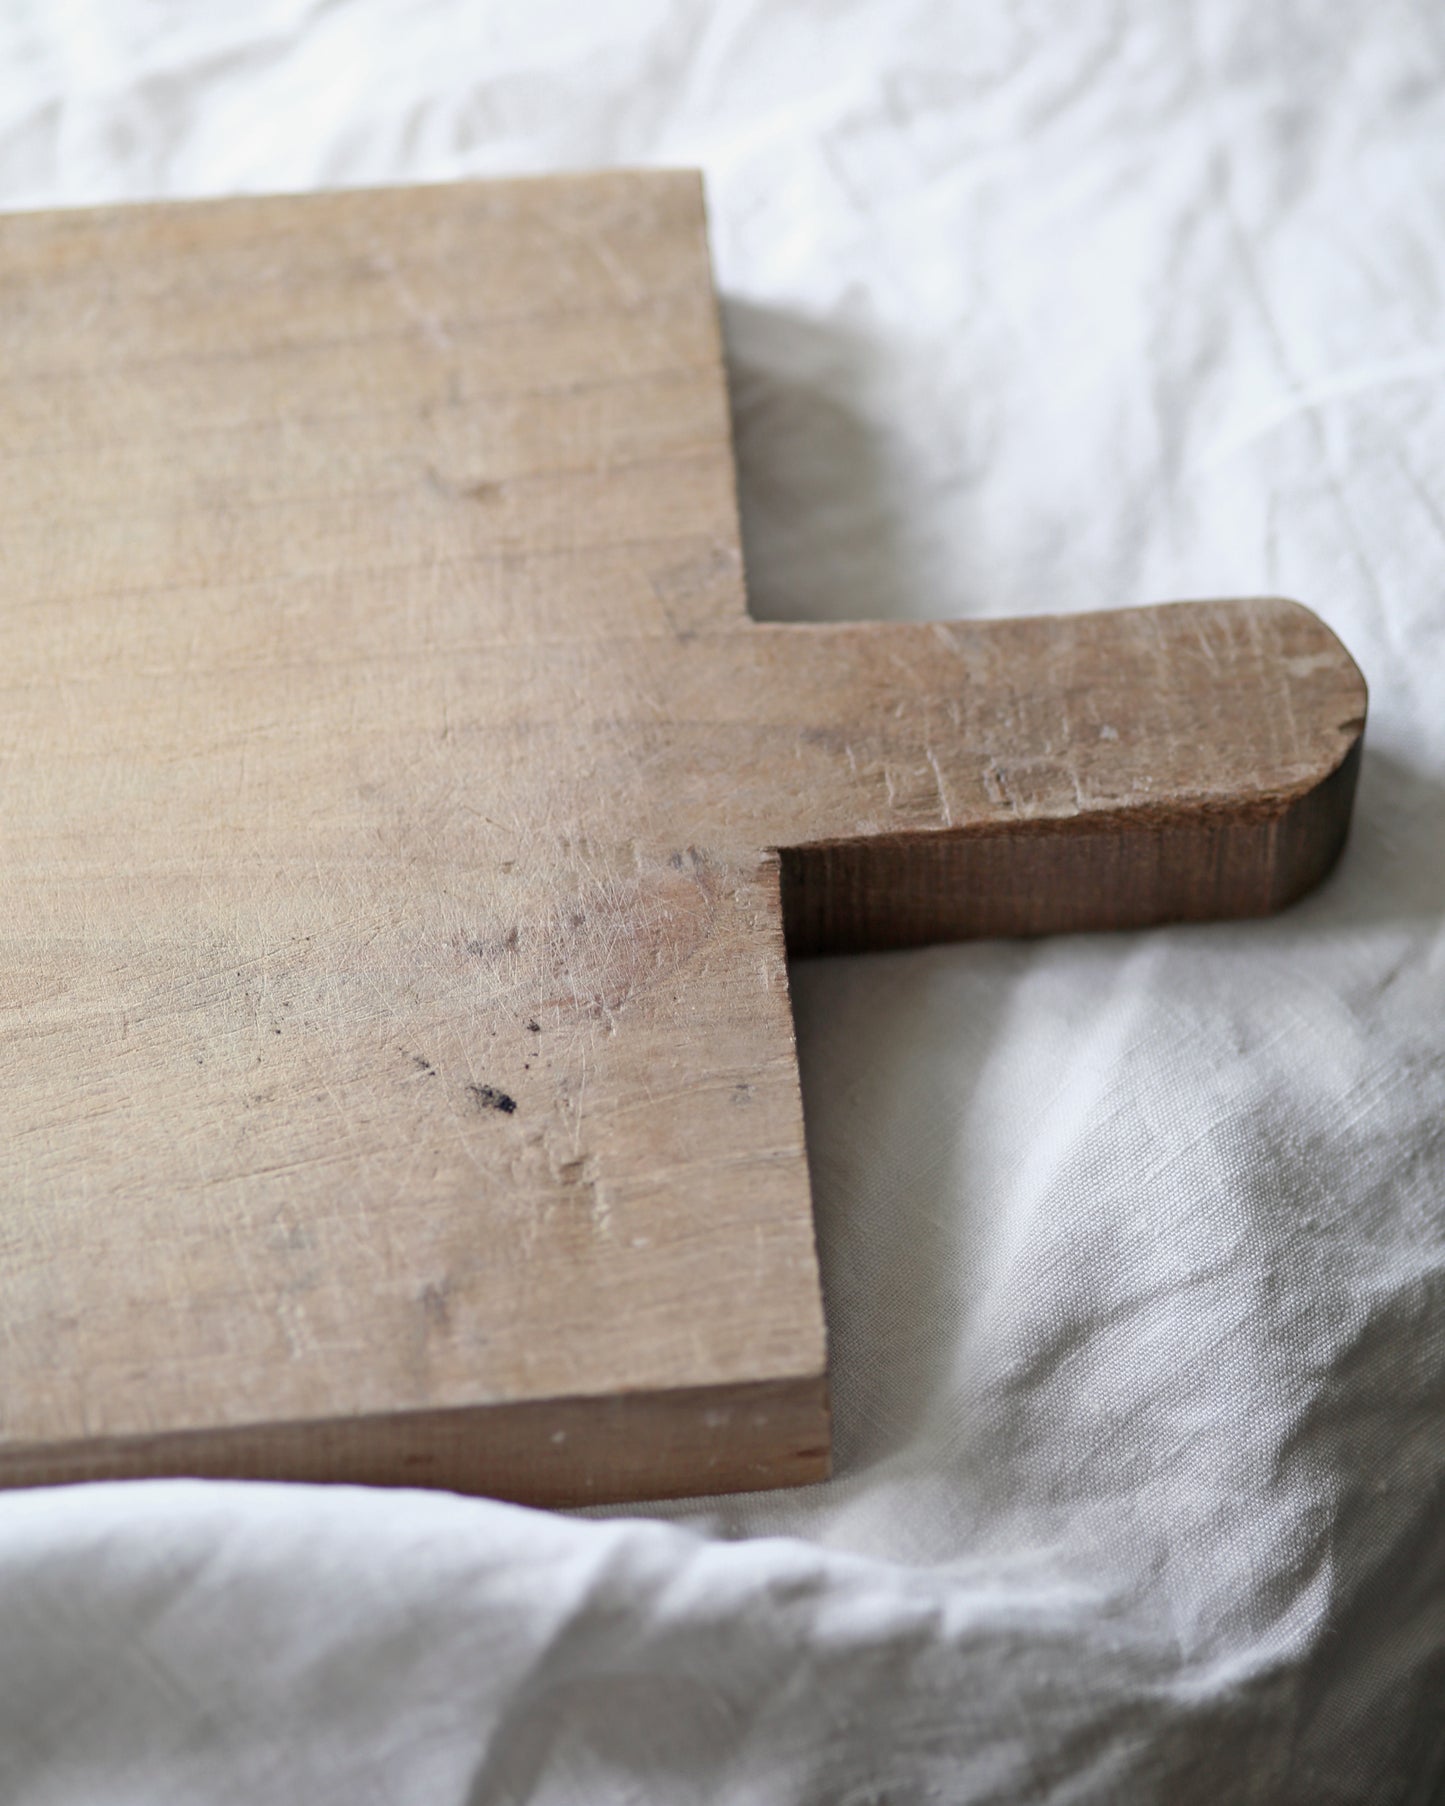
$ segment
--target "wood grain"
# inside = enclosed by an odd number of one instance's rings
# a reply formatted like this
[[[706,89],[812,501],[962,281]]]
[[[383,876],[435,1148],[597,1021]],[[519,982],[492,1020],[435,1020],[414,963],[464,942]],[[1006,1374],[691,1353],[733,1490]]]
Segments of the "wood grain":
[[[24,216],[0,221],[0,421],[8,475],[0,588],[0,1007],[5,1025],[0,1111],[0,1483],[184,1471],[457,1486],[552,1503],[792,1483],[827,1471],[825,1353],[783,943],[808,951],[1264,912],[1324,873],[1343,842],[1366,703],[1358,671],[1319,621],[1290,602],[1197,603],[1079,617],[903,626],[762,627],[746,617],[723,372],[697,178],[653,173]]]

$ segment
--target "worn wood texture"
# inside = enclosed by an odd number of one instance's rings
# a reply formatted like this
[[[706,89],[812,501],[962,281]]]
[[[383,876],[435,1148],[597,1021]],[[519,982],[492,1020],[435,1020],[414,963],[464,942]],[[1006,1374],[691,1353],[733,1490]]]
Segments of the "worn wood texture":
[[[1343,840],[1366,701],[1358,672],[1315,617],[1285,601],[1189,604],[1073,618],[898,626],[759,626],[746,618],[724,381],[697,179],[657,173],[28,216],[0,221],[0,425],[7,475],[0,595],[0,1021],[0,1481],[179,1472],[444,1484],[551,1502],[783,1484],[827,1471],[825,1351],[783,950],[861,946],[1255,913],[1284,904],[1323,874]]]

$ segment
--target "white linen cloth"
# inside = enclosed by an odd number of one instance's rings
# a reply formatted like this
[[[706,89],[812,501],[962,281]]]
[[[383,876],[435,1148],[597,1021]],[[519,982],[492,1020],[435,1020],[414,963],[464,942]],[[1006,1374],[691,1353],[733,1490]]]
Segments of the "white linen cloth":
[[[0,204],[26,206],[624,164],[704,167],[732,367],[753,606],[772,619],[1007,614],[1269,590],[1307,600],[1341,633],[1372,681],[1372,712],[1353,841],[1334,880],[1274,922],[936,950],[800,966],[794,987],[835,1367],[838,1479],[808,1492],[569,1518],[447,1496],[177,1482],[13,1494],[0,1499],[0,1803],[189,1802],[692,1802],[1413,1803],[1445,1798],[1445,606],[1445,28],[1433,6],[1390,0],[979,0],[526,0],[262,0],[231,6],[13,0],[0,11]]]

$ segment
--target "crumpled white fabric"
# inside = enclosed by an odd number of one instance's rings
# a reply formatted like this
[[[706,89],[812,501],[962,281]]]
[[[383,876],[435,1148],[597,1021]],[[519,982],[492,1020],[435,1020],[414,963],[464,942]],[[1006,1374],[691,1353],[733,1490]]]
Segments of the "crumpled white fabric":
[[[569,1518],[442,1496],[160,1482],[0,1498],[0,1801],[35,1806],[189,1802],[945,1802],[1427,1802],[1445,1795],[1445,1607],[1445,604],[1445,32],[1432,9],[1375,0],[1012,0],[525,0],[256,0],[244,7],[14,0],[0,12],[0,203],[26,206],[620,164],[700,164],[707,171],[732,373],[754,609],[768,618],[1007,614],[1269,589],[1310,601],[1347,640],[1373,684],[1368,748],[1350,851],[1325,890],[1275,922],[1024,944],[984,944],[799,967],[794,987],[836,1376],[838,1479],[809,1492]]]

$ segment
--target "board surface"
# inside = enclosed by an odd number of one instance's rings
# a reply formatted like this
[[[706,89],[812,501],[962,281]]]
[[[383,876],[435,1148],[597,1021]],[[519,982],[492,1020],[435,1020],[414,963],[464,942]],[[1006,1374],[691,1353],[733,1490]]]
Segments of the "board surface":
[[[549,1502],[784,1484],[827,1471],[825,1351],[783,942],[801,951],[1259,912],[1288,901],[1325,872],[1344,838],[1365,699],[1357,671],[1316,618],[1289,602],[1203,603],[1084,617],[898,627],[762,627],[746,618],[726,396],[698,179],[650,173],[25,216],[0,221],[0,422],[8,476],[0,616],[0,1021],[0,1482],[180,1471],[448,1485]]]

